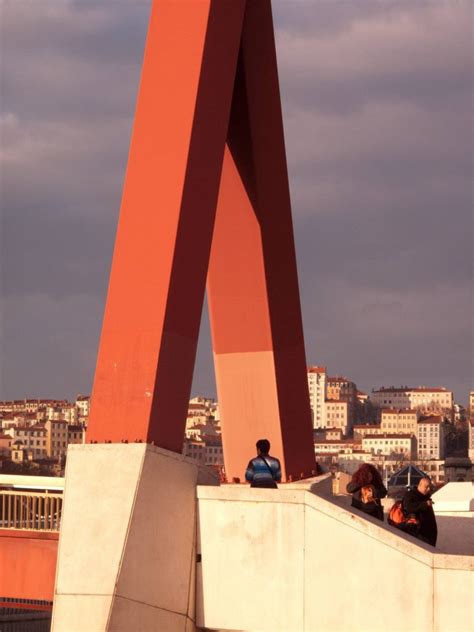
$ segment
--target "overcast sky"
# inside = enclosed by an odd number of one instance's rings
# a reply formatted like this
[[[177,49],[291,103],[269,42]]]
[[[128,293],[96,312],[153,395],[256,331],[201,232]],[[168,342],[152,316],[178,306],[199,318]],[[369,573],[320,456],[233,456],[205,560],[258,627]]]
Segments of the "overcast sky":
[[[326,365],[331,374],[345,374],[365,390],[382,385],[427,385],[453,388],[457,402],[465,403],[473,382],[473,264],[472,1],[276,0],[273,4],[307,357],[308,362]],[[1,398],[40,397],[72,397],[91,389],[150,4],[149,0],[0,0],[1,14],[1,334]],[[193,394],[215,395],[207,313],[203,315]]]

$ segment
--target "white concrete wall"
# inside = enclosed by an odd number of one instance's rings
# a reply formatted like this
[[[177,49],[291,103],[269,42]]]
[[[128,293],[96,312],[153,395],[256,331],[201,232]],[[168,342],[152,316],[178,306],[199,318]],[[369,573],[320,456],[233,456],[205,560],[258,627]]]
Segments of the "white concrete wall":
[[[389,629],[399,632],[449,631],[466,632],[473,629],[472,596],[472,557],[435,554],[433,548],[376,521],[344,508],[297,485],[276,490],[261,490],[240,486],[225,486],[218,488],[198,488],[198,550],[203,560],[198,564],[196,598],[198,626],[220,630],[269,630],[342,632]],[[322,485],[327,489],[329,480]]]
[[[52,628],[54,632],[117,632],[194,631],[196,626],[217,630],[263,631],[374,632],[385,628],[399,632],[472,632],[473,556],[445,555],[382,523],[350,510],[348,497],[332,497],[330,476],[285,485],[276,490],[251,489],[246,485],[206,486],[215,482],[210,471],[179,455],[144,444],[70,446],[68,460]]]

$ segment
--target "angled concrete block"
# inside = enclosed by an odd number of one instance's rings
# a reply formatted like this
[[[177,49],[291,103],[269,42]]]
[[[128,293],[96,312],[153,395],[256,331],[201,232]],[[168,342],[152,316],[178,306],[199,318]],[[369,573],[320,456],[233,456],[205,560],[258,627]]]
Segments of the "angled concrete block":
[[[68,453],[64,507],[60,538],[52,628],[53,632],[94,632],[126,630],[164,630],[185,632],[193,629],[195,618],[195,599],[194,594],[196,551],[196,484],[217,483],[216,476],[181,455],[146,444],[95,444],[72,446]]]
[[[157,455],[149,451],[145,456],[128,533],[127,542],[117,582],[116,593],[122,597],[149,604],[153,606],[186,615],[188,607],[192,566],[195,562],[195,506],[196,464],[175,458],[174,453]],[[173,591],[169,590],[170,581],[173,585]]]
[[[83,595],[74,595],[62,594],[60,597],[56,596],[54,602],[53,621],[52,630],[59,630],[71,632],[101,632],[107,629],[107,625],[111,609],[112,601],[112,595],[88,595],[86,601]]]
[[[142,444],[124,445],[85,445],[69,446],[63,510],[59,547],[55,594],[113,594],[122,555],[122,547],[116,544],[126,541],[132,511],[146,447]]]
[[[153,607],[149,605],[133,601],[119,597],[115,597],[108,628],[111,632],[129,632],[133,631],[148,632],[188,632],[188,630],[195,630],[194,622],[189,619],[184,615]],[[187,628],[188,623],[191,627]]]

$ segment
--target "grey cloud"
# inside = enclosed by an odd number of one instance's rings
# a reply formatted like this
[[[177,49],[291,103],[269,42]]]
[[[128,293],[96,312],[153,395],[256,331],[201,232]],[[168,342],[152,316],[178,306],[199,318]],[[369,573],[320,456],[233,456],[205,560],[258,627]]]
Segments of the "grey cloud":
[[[2,308],[6,324],[7,335],[2,340],[3,373],[2,380],[2,397],[71,397],[80,392],[89,392],[95,365],[100,323],[102,318],[103,300],[86,294],[70,294],[64,297],[53,297],[38,291],[22,297],[2,297]]]
[[[428,110],[439,107],[440,102],[456,108],[459,92],[470,97],[472,32],[472,4],[467,2],[456,3],[456,7],[449,3],[397,3],[391,8],[386,2],[377,7],[375,2],[369,5],[355,2],[352,11],[344,2],[345,28],[337,32],[323,35],[316,29],[294,32],[283,23],[276,32],[282,81],[287,104],[301,103],[312,110],[346,113],[363,107],[370,102],[387,102],[414,101]],[[327,3],[312,3],[315,9],[312,25],[317,23],[316,7],[331,10]]]
[[[328,364],[331,372],[346,373],[366,389],[384,383],[427,383],[449,386],[462,402],[472,382],[472,101],[472,8],[470,2],[277,1],[273,4],[308,360]],[[18,0],[2,3],[1,129],[2,229],[1,240],[4,377],[0,397],[31,395],[70,396],[91,386],[149,10],[151,1],[122,0],[110,4],[91,0]],[[203,316],[193,392],[214,393],[207,309]]]

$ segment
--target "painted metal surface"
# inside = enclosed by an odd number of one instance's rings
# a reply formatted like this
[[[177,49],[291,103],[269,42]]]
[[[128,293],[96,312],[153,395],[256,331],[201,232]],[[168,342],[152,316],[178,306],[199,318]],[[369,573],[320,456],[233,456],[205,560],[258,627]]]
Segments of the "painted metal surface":
[[[87,441],[145,441],[181,453],[207,274],[218,396],[221,409],[225,463],[228,478],[241,477],[258,439],[265,435],[273,444],[272,453],[281,459],[285,478],[309,476],[315,468],[303,337],[270,0],[196,0],[192,2],[157,0],[153,1],[98,358]]]
[[[0,529],[0,596],[4,598],[25,599],[34,599],[48,601],[53,601],[59,533],[22,530]]]

